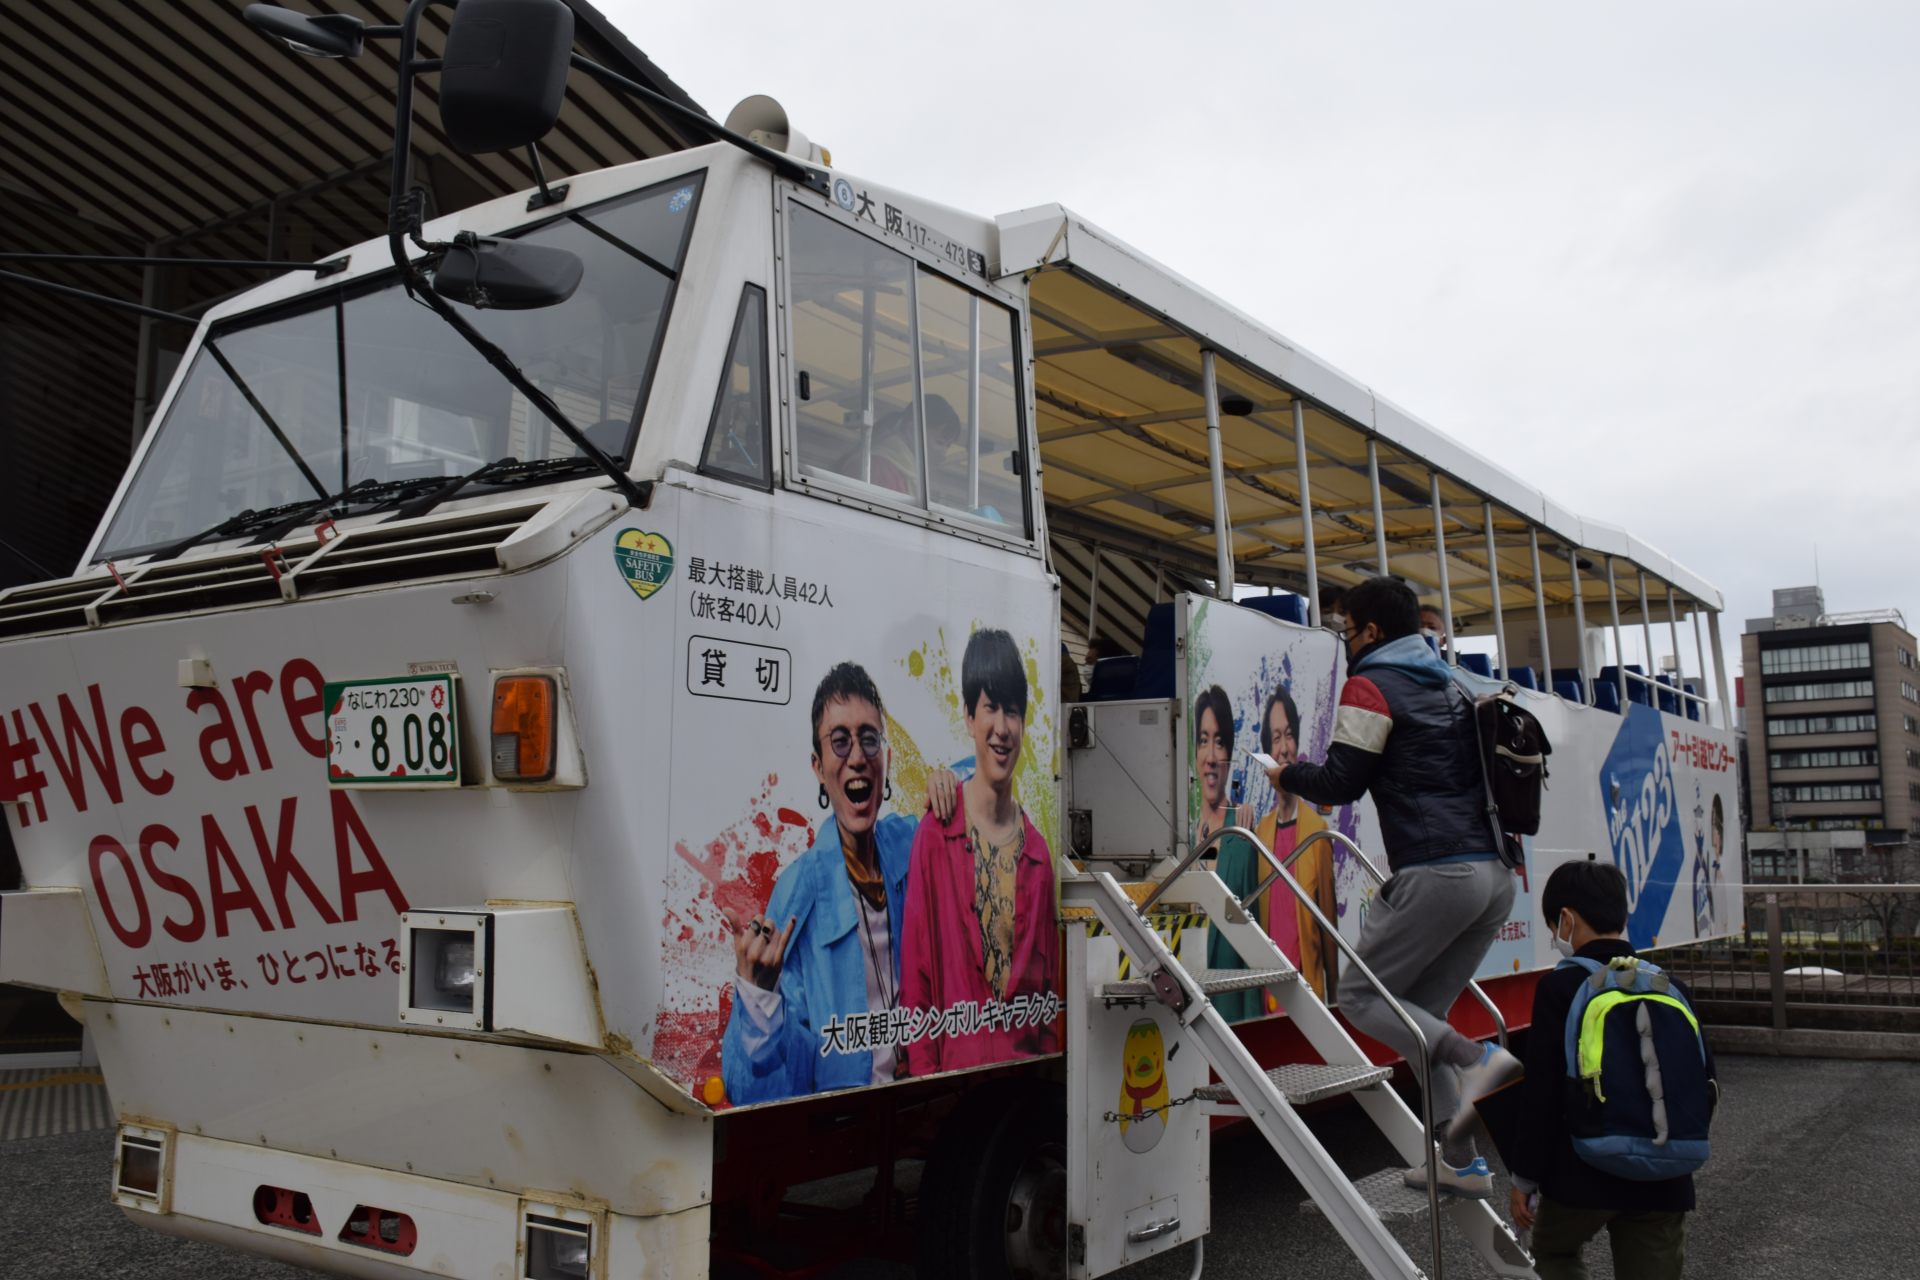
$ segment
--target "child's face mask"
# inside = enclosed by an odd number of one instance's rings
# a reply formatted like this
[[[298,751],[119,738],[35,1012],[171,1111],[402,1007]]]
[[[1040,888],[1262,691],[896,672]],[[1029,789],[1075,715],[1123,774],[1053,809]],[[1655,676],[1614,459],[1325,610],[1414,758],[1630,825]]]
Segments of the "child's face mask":
[[[1572,958],[1575,953],[1575,949],[1572,942],[1573,926],[1564,911],[1561,918],[1566,922],[1567,932],[1564,938],[1560,935],[1560,927],[1557,922],[1550,942],[1553,950],[1562,957]]]

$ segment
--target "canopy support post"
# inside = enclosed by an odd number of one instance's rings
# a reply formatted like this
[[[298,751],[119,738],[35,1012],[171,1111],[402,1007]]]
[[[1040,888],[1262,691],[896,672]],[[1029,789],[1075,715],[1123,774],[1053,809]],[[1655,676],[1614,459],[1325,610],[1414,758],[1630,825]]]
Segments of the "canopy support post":
[[[1430,470],[1430,489],[1438,579],[1445,628],[1444,655],[1449,664],[1458,665],[1454,637],[1454,621],[1450,592],[1439,472]]]
[[[1729,694],[1724,651],[1720,631],[1718,611],[1708,611],[1709,634],[1714,662],[1717,695],[1721,708],[1720,728],[1731,729],[1733,722],[1733,705]]]
[[[1696,647],[1696,658],[1700,681],[1701,696],[1704,703],[1709,691],[1705,646],[1703,641],[1700,621],[1701,611],[1700,603],[1697,598],[1692,601],[1691,617]],[[1702,716],[1703,723],[1711,725],[1713,721],[1710,712]],[[1706,706],[1710,708],[1710,702]]]
[[[1621,714],[1628,714],[1630,700],[1628,690],[1623,638],[1618,599],[1618,591],[1616,573],[1613,557],[1609,555],[1606,559],[1608,588],[1616,674]]]
[[[1098,633],[1098,609],[1102,550],[1097,542],[1089,544],[1092,552],[1092,561],[1090,575],[1087,642],[1090,646]]]
[[[1673,647],[1674,675],[1676,686],[1676,704],[1679,709],[1679,714],[1684,717],[1687,709],[1684,669],[1681,653],[1674,592],[1671,584],[1668,584],[1666,595],[1670,640]]]
[[[1645,568],[1636,566],[1638,593],[1642,617],[1643,642],[1645,647],[1645,658],[1647,667],[1648,697],[1655,711],[1659,711],[1658,685],[1657,681],[1658,667],[1653,647],[1650,614],[1650,609]]]
[[[1493,509],[1490,501],[1483,502],[1483,523],[1488,563],[1489,588],[1496,645],[1496,653],[1499,675],[1502,680],[1510,679],[1510,668],[1507,655],[1499,579],[1499,565],[1494,533]]]
[[[1307,601],[1309,624],[1315,628],[1322,625],[1319,597],[1320,591],[1317,567],[1314,520],[1311,498],[1303,402],[1297,394],[1292,400],[1292,416],[1299,504],[1303,527],[1303,542],[1306,574],[1309,590]]]
[[[1379,472],[1378,439],[1370,436],[1367,443],[1368,473],[1373,516],[1377,570],[1379,575],[1385,576],[1390,574]]]
[[[1542,671],[1539,681],[1547,692],[1553,692],[1553,678],[1546,603],[1541,567],[1538,533],[1537,527],[1529,525],[1529,545],[1536,609],[1536,618],[1539,636]]]
[[[1225,600],[1232,600],[1234,583],[1233,551],[1225,485],[1222,441],[1216,377],[1216,356],[1211,349],[1202,352],[1202,369],[1217,556],[1216,597]]]
[[[1585,661],[1588,649],[1584,602],[1579,566],[1579,548],[1570,546],[1567,551],[1571,575],[1577,639],[1576,668],[1583,704],[1592,706],[1595,698],[1589,679]]]

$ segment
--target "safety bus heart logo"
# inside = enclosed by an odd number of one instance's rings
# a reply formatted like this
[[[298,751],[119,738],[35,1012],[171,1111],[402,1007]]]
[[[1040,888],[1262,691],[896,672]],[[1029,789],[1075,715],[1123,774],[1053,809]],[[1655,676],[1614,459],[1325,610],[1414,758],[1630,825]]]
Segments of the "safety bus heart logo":
[[[621,532],[613,549],[615,561],[628,584],[641,600],[647,599],[664,585],[672,572],[673,556],[671,545],[663,535],[630,528]]]

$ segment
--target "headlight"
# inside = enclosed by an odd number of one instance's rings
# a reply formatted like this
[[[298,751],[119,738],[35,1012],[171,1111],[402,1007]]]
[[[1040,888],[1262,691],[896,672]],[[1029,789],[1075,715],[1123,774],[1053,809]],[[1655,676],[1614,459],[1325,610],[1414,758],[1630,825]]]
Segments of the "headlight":
[[[407,973],[402,986],[401,1020],[409,1023],[477,1030],[486,1030],[491,1006],[490,970],[492,962],[491,916],[483,912],[407,912],[402,916]]]
[[[526,1277],[530,1280],[583,1280],[588,1275],[591,1257],[591,1225],[584,1223],[570,1222],[529,1213],[526,1217]]]

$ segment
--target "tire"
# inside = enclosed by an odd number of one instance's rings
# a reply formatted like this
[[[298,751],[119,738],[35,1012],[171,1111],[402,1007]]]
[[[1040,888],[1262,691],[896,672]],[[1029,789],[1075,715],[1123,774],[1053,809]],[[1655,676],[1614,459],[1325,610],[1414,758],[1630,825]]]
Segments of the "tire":
[[[929,1158],[918,1202],[918,1280],[1054,1280],[1065,1275],[1066,1183],[1065,1089],[1047,1082],[994,1081],[969,1093],[944,1125]]]

